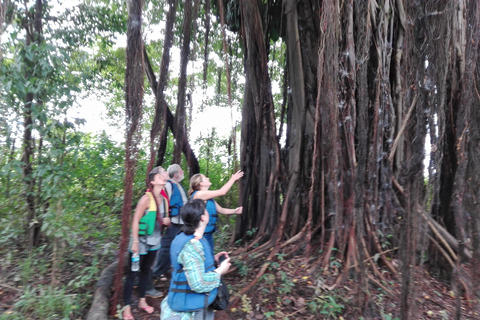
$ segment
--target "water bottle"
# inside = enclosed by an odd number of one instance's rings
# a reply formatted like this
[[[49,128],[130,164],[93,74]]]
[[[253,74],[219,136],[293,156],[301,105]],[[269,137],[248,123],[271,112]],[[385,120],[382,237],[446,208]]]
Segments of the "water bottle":
[[[132,256],[131,267],[131,271],[135,272],[140,270],[140,258],[138,253],[133,253]]]

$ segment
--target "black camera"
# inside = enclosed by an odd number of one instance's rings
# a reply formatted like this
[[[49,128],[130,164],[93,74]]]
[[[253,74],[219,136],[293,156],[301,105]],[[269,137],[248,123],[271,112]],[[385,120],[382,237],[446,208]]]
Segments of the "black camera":
[[[219,264],[220,264],[228,257],[224,254],[220,256],[219,256],[218,260],[219,258]]]

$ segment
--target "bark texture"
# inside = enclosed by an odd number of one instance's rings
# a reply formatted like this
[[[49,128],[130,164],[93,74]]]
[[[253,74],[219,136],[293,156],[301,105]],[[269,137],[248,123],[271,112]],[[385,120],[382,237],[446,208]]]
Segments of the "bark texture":
[[[125,80],[126,86],[125,90],[126,114],[126,144],[125,167],[124,194],[124,198],[122,210],[122,236],[119,250],[118,265],[114,281],[114,293],[110,305],[110,314],[115,315],[119,296],[123,287],[122,280],[124,270],[123,266],[128,243],[128,237],[130,233],[133,184],[133,180],[138,157],[138,146],[140,145],[142,108],[144,91],[144,55],[141,28],[142,24],[142,18],[143,0],[127,0],[128,13],[127,47]]]
[[[41,227],[41,219],[38,219],[40,206],[36,198],[36,189],[39,185],[37,180],[33,175],[33,166],[35,159],[36,143],[32,133],[35,119],[34,110],[41,107],[42,103],[42,93],[27,92],[25,98],[25,103],[23,107],[23,123],[24,127],[22,143],[22,163],[23,179],[26,191],[24,196],[27,206],[27,221],[28,228],[29,250],[31,250],[39,244],[40,231]],[[43,4],[42,0],[36,0],[33,9],[25,13],[25,17],[22,17],[22,23],[27,35],[26,40],[26,45],[29,46],[35,45],[40,46],[44,41],[42,33],[43,9]],[[25,59],[25,79],[40,77],[42,68],[29,59]],[[8,5],[8,1],[2,4],[2,8]],[[2,15],[5,14],[2,9]]]
[[[285,0],[280,15],[270,0],[264,5],[239,0],[241,24],[240,33],[244,50],[246,85],[243,108],[241,164],[247,175],[242,182],[242,203],[245,209],[236,230],[236,238],[246,238],[248,229],[258,228],[252,244],[260,244],[253,252],[265,254],[273,246],[275,252],[288,245],[290,254],[306,249],[307,258],[313,250],[323,252],[311,263],[311,272],[327,266],[332,259],[340,259],[344,271],[336,281],[341,284],[352,267],[365,290],[370,273],[385,281],[378,268],[385,267],[402,280],[402,319],[412,319],[415,314],[415,268],[426,263],[433,269],[445,267],[453,276],[453,265],[458,270],[457,283],[462,292],[478,292],[478,272],[469,276],[462,266],[471,263],[478,249],[478,174],[474,164],[478,156],[478,91],[476,87],[478,51],[478,7],[475,1],[427,1],[413,2],[401,0],[366,1],[293,1]],[[273,21],[282,21],[281,36],[286,48],[288,93],[283,102],[286,106],[286,139],[281,148],[273,113],[267,57]],[[378,262],[362,268],[362,261],[377,255]],[[403,262],[400,270],[391,261],[396,258]],[[476,289],[464,287],[470,281],[477,281]],[[359,307],[367,299],[359,295]],[[425,167],[426,151],[430,160]]]

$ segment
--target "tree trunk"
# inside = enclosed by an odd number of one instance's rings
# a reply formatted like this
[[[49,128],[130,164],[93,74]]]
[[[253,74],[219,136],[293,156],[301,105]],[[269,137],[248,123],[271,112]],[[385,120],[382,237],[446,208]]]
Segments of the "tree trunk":
[[[125,90],[126,112],[126,129],[127,133],[126,142],[125,169],[124,192],[124,198],[122,210],[122,236],[119,250],[117,271],[114,282],[114,292],[110,306],[110,314],[115,315],[119,297],[122,287],[122,279],[124,271],[123,267],[130,231],[131,224],[130,222],[132,203],[133,179],[135,174],[138,157],[138,148],[141,138],[141,126],[142,108],[144,89],[143,85],[144,81],[143,75],[144,69],[144,55],[141,28],[142,26],[142,16],[143,0],[127,0],[128,12],[128,18],[126,68],[125,80],[126,86]]]
[[[174,126],[174,119],[175,119],[168,106],[163,98],[165,108],[166,120],[166,124],[160,138],[160,145],[158,146],[157,155],[156,166],[160,166],[163,164],[164,156],[166,148],[167,128],[171,130],[173,136],[176,137],[176,132]],[[190,170],[190,176],[196,173],[200,172],[198,160],[191,147],[187,139],[185,138],[183,146],[183,152],[187,159],[187,163]],[[157,90],[158,86],[147,54],[144,49],[145,69],[146,74],[153,92],[155,92],[156,104],[160,102],[157,101],[159,100]]]
[[[456,127],[456,157],[458,165],[454,181],[453,207],[455,218],[456,230],[459,247],[459,259],[456,266],[457,310],[456,318],[461,320],[461,301],[462,289],[466,289],[465,296],[467,300],[475,297],[470,297],[471,292],[478,295],[480,291],[480,273],[476,267],[479,261],[479,232],[478,213],[479,209],[478,200],[474,190],[478,189],[478,161],[478,134],[479,130],[478,115],[478,107],[480,99],[476,83],[478,73],[480,25],[480,9],[477,1],[466,1],[458,4],[458,10],[455,15],[458,19],[458,31],[453,33],[460,36],[455,45],[458,61],[460,71],[461,89],[461,105],[459,109]],[[471,275],[464,271],[463,263],[469,262],[468,256],[464,255],[468,237],[472,240],[474,249],[474,261],[470,262],[473,267]],[[453,26],[457,26],[456,18]],[[467,287],[472,283],[473,287]]]
[[[25,195],[28,213],[27,216],[27,224],[29,232],[29,250],[38,245],[40,233],[41,224],[38,218],[37,205],[35,198],[35,191],[36,181],[33,175],[33,165],[35,150],[35,143],[32,134],[34,122],[33,119],[33,112],[35,105],[40,103],[40,98],[31,92],[27,92],[24,110],[24,131],[22,145],[22,160],[23,177],[26,189]],[[42,23],[43,15],[42,8],[43,4],[41,0],[36,0],[33,16],[26,12],[25,21],[25,28],[27,35],[26,45],[30,46],[34,44],[40,46],[43,41],[42,32]],[[25,61],[27,71],[26,78],[40,77],[35,70],[35,66],[32,66],[30,61]]]
[[[304,163],[303,160],[309,157],[303,157],[304,145],[305,147],[304,138],[307,133],[305,125],[305,119],[308,108],[305,97],[305,81],[310,79],[305,79],[303,69],[301,45],[299,34],[298,22],[297,1],[293,0],[285,1],[286,23],[286,33],[287,61],[289,80],[289,85],[292,91],[288,112],[290,123],[287,132],[288,163],[288,170],[285,172],[291,177],[300,175]],[[306,193],[306,184],[302,184],[302,180],[290,179],[289,182],[294,191],[297,186],[303,186],[303,190],[299,188],[292,197],[292,204],[286,204],[291,215],[291,220],[297,222],[289,226],[294,230],[294,233],[298,232],[299,226],[304,226],[304,216],[299,217],[300,207],[305,208],[303,201],[300,201]],[[314,84],[311,81],[306,83],[310,86]]]
[[[276,134],[273,102],[267,64],[268,58],[264,41],[261,15],[257,4],[250,1],[240,1],[240,14],[242,18],[242,29],[245,54],[245,73],[246,81],[243,106],[241,168],[245,169],[245,175],[241,181],[244,192],[240,202],[244,208],[244,212],[237,221],[236,238],[243,237],[249,228],[258,227],[259,239],[269,238],[277,221],[278,217],[274,214],[278,208],[278,182],[280,166],[280,149]],[[250,197],[253,193],[256,197]]]
[[[173,153],[173,163],[181,163],[181,156],[183,148],[183,143],[187,136],[186,133],[186,116],[185,107],[187,83],[187,69],[190,51],[190,44],[192,23],[193,19],[197,19],[193,15],[192,1],[186,1],[184,4],[184,17],[182,30],[183,32],[183,39],[181,53],[180,70],[180,74],[178,88],[178,96],[177,107],[175,115],[175,126],[176,132],[175,147]]]
[[[355,38],[356,51],[355,58],[357,62],[356,73],[356,86],[357,90],[356,101],[356,116],[354,120],[355,130],[355,137],[357,142],[355,150],[356,165],[355,182],[355,209],[356,231],[358,250],[358,260],[360,272],[356,274],[360,288],[359,292],[366,292],[358,296],[358,306],[362,311],[368,298],[367,293],[367,271],[363,261],[366,259],[365,253],[367,249],[364,245],[364,240],[367,238],[364,223],[365,216],[366,190],[368,190],[368,183],[367,164],[369,148],[369,109],[370,105],[368,87],[368,67],[367,58],[369,54],[370,46],[370,39],[372,38],[371,11],[369,10],[368,3],[364,1],[354,1],[355,31],[356,29]]]
[[[164,91],[167,85],[170,60],[170,51],[173,40],[173,28],[175,20],[176,11],[178,0],[169,0],[169,10],[167,15],[165,36],[159,78],[157,84],[145,47],[143,51],[146,69],[145,70],[146,74],[156,98],[155,103],[155,111],[150,134],[150,158],[147,173],[151,170],[155,161],[155,156],[158,155],[156,165],[158,166],[162,164],[163,160],[163,154],[159,154],[160,150],[165,151],[167,130],[163,130],[167,121],[167,110],[169,110],[165,100]]]

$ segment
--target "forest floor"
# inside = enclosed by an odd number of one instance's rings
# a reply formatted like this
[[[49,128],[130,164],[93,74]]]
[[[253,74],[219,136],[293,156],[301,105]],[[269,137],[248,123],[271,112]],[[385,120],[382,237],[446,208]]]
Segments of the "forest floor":
[[[393,278],[388,271],[382,272],[388,283],[381,284],[382,288],[370,282],[369,292],[362,292],[367,306],[366,310],[360,311],[358,307],[359,288],[354,279],[348,279],[338,286],[334,285],[339,273],[338,265],[333,259],[328,270],[321,270],[313,277],[308,275],[304,258],[288,258],[273,262],[257,283],[243,296],[238,295],[254,279],[264,262],[260,259],[247,267],[238,262],[225,279],[229,286],[231,298],[237,297],[237,302],[230,306],[228,310],[216,313],[215,320],[294,319],[360,319],[371,320],[375,319],[389,320],[400,319],[400,281]],[[415,273],[415,284],[417,319],[455,319],[456,300],[454,292],[448,281],[440,281],[424,270],[420,269]],[[15,276],[15,268],[2,268],[0,279],[0,319],[13,319],[3,316],[15,311],[13,306],[21,297],[22,288],[10,283]],[[154,313],[149,315],[135,307],[138,299],[135,291],[133,301],[133,312],[136,320],[159,320],[160,304],[164,297],[154,299],[147,297],[147,302],[155,308]],[[479,300],[466,301],[462,296],[461,320],[480,320]],[[48,285],[47,277],[37,277],[33,274],[29,287]],[[156,280],[155,285],[159,291],[167,293],[169,281]],[[62,267],[58,279],[68,279],[72,269]],[[95,289],[93,284],[83,288],[83,292],[89,292],[90,298]],[[27,311],[21,319],[38,319]],[[85,315],[90,307],[86,305],[82,307]],[[72,313],[71,319],[81,319],[81,317]],[[5,257],[0,257],[1,263]]]
[[[363,296],[368,299],[367,309],[362,312],[356,306],[358,299],[358,288],[353,279],[345,281],[342,285],[337,287],[333,285],[339,270],[334,266],[325,272],[317,275],[315,279],[308,276],[303,259],[290,259],[277,263],[275,270],[271,270],[245,295],[239,297],[238,302],[231,306],[225,311],[217,311],[215,319],[220,320],[307,319],[342,319],[389,320],[400,319],[400,283],[396,280],[388,278],[388,272],[383,273],[390,284],[383,289],[370,286],[370,291]],[[449,283],[437,280],[424,270],[418,270],[415,276],[416,304],[416,316],[414,320],[421,319],[440,320],[455,319],[456,305],[456,298]],[[244,289],[255,276],[261,265],[260,261],[257,266],[250,266],[248,277],[242,277],[236,268],[225,277],[230,289],[231,299]],[[466,301],[462,296],[461,301],[461,319],[470,320],[480,320],[479,301]],[[147,298],[149,303],[155,306],[155,314],[147,315],[137,309],[134,313],[135,319],[144,320],[158,319],[162,298],[156,299]],[[156,280],[155,284],[158,290],[164,292],[168,290],[169,281]],[[388,288],[390,295],[383,290]]]

